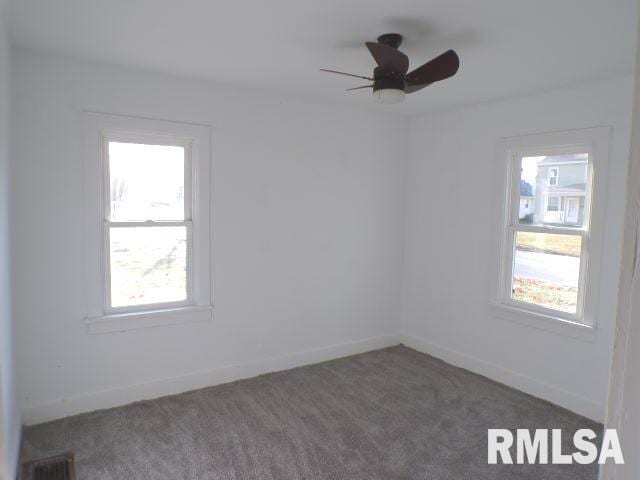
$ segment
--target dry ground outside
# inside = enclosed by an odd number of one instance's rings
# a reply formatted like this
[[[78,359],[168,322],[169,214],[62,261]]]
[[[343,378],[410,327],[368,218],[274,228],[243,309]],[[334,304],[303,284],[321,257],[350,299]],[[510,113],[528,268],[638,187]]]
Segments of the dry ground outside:
[[[541,306],[569,313],[575,313],[577,306],[577,287],[560,286],[537,280],[519,277],[514,277],[512,287],[512,299]]]

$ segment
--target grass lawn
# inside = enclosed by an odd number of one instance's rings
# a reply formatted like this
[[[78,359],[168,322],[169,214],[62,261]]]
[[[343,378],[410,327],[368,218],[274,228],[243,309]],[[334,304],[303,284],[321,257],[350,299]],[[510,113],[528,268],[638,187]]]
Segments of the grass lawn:
[[[527,232],[517,232],[516,243],[517,248],[521,250],[536,251],[546,253],[579,257],[581,248],[581,237],[572,235],[550,234],[546,234]]]

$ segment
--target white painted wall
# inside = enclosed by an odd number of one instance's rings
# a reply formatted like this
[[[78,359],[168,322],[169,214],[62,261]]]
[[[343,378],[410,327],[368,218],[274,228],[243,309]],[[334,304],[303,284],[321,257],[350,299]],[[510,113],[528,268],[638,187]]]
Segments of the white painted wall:
[[[15,314],[18,326],[18,363],[27,423],[161,395],[398,342],[406,148],[408,121],[402,117],[220,87],[214,84],[16,49],[13,62],[15,166],[13,180]],[[84,274],[84,244],[81,112],[87,110],[213,125],[214,192],[213,197],[214,321],[109,334],[88,335],[81,321],[86,313]]]
[[[14,305],[18,339],[18,363],[27,424],[175,392],[392,344],[402,339],[408,344],[597,419],[603,418],[619,263],[629,131],[631,78],[624,77],[423,116],[410,121],[404,117],[222,87],[215,84],[17,49],[13,54],[14,114],[13,229]],[[213,197],[214,321],[101,335],[87,335],[81,319],[85,316],[84,249],[81,112],[87,110],[213,125],[214,193]],[[500,137],[611,124],[613,130],[605,243],[596,341],[588,342],[493,318],[489,311],[490,287],[497,260],[493,255],[500,213],[496,200],[496,144]]]
[[[20,418],[14,371],[13,330],[11,310],[10,257],[9,203],[10,139],[10,50],[4,22],[4,2],[0,2],[0,480],[13,480],[15,476],[20,434]]]
[[[608,373],[613,331],[620,257],[626,168],[628,160],[632,81],[630,77],[624,77],[423,116],[412,123],[408,166],[406,242],[402,322],[405,343],[599,420],[604,418]],[[593,343],[494,318],[488,308],[498,260],[494,253],[500,226],[500,208],[495,191],[503,180],[496,174],[496,148],[499,138],[512,136],[602,125],[613,126],[606,209],[603,268],[600,274],[600,296],[598,300],[598,333]]]
[[[617,428],[625,459],[625,464],[615,465],[609,462],[600,469],[600,480],[637,480],[640,476],[640,386],[640,376],[637,369],[640,364],[640,248],[640,168],[640,35],[637,40],[630,155],[629,167],[627,177],[627,191],[620,282],[611,369],[606,428]]]

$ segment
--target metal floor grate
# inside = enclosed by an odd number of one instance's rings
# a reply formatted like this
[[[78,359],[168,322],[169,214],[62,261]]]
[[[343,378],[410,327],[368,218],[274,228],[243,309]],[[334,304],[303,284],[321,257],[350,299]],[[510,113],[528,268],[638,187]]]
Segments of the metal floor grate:
[[[21,480],[76,480],[73,454],[69,453],[55,456],[23,463],[23,474]]]

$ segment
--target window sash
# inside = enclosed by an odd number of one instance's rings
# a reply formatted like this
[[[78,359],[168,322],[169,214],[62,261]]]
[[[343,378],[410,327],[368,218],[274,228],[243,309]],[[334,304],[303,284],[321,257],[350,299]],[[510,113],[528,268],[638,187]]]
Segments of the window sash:
[[[519,308],[533,311],[538,313],[582,323],[584,316],[585,287],[588,249],[589,241],[589,232],[582,230],[551,227],[512,225],[507,228],[507,246],[504,259],[505,271],[503,276],[502,303]],[[530,232],[535,233],[568,235],[581,237],[580,265],[579,269],[576,313],[574,314],[515,299],[512,296],[513,281],[514,277],[516,244],[516,236],[518,232]]]
[[[571,227],[539,226],[545,228],[556,228],[570,232],[574,232],[582,230],[589,231],[591,220],[593,180],[593,152],[591,146],[586,146],[567,148],[529,150],[516,152],[512,151],[509,157],[509,163],[507,167],[509,177],[508,206],[507,226],[516,225],[520,227],[524,227],[529,225],[519,224],[519,220],[518,216],[519,212],[520,186],[522,159],[526,157],[558,154],[587,153],[589,158],[587,170],[587,180],[585,184],[585,201],[583,213],[584,220],[581,227]]]
[[[105,303],[105,312],[113,314],[127,312],[137,312],[181,307],[193,305],[193,234],[192,221],[172,222],[157,222],[153,221],[141,222],[112,222],[104,221],[104,253]],[[186,227],[186,297],[184,301],[152,303],[139,305],[128,305],[116,307],[112,307],[111,302],[111,276],[110,233],[112,228],[117,228],[164,227],[166,226],[182,226]]]
[[[151,311],[183,307],[194,305],[193,285],[194,281],[193,256],[193,232],[194,222],[192,217],[194,188],[193,184],[194,178],[192,171],[193,163],[193,139],[180,139],[170,136],[143,133],[109,132],[102,135],[103,180],[103,249],[103,308],[105,313],[110,314]],[[112,228],[120,228],[161,227],[164,226],[186,226],[186,299],[178,302],[166,302],[138,305],[129,305],[113,307],[111,301],[111,278],[110,233]],[[184,220],[177,219],[134,221],[111,221],[111,192],[109,162],[109,142],[116,142],[155,145],[178,146],[184,148]]]
[[[103,153],[104,162],[103,169],[104,195],[103,204],[105,221],[111,221],[111,192],[110,177],[109,142],[157,145],[181,147],[184,149],[184,198],[183,202],[184,206],[184,220],[189,221],[193,221],[193,196],[194,192],[193,185],[193,141],[190,139],[179,139],[161,135],[137,133],[115,132],[110,132],[103,135]],[[160,221],[164,222],[179,221],[183,221],[180,219],[175,219],[167,218],[147,221]],[[141,223],[133,221],[134,222],[117,222],[120,223]]]
[[[584,309],[586,290],[587,265],[590,237],[591,201],[593,182],[593,154],[591,148],[586,146],[578,148],[574,147],[570,149],[545,149],[517,152],[511,152],[508,168],[509,180],[509,190],[508,195],[509,203],[504,253],[501,292],[501,302],[506,305],[538,313],[579,323],[584,323]],[[576,313],[572,314],[535,304],[513,299],[512,291],[515,263],[516,237],[518,231],[536,233],[581,236],[581,246]],[[520,224],[519,218],[520,185],[522,162],[523,157],[557,154],[568,154],[571,153],[588,153],[589,157],[585,189],[584,222],[580,228],[551,225],[536,225]]]

